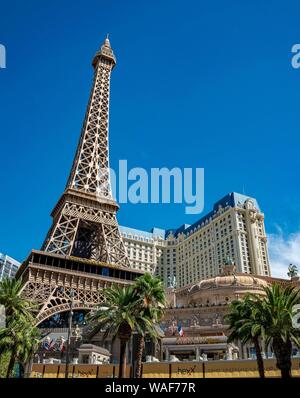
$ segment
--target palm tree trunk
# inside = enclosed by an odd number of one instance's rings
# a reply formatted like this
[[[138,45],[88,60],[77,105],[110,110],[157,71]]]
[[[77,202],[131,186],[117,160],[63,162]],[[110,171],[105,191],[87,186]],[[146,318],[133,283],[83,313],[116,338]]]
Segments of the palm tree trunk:
[[[120,352],[119,371],[119,378],[125,378],[126,376],[126,364],[127,360],[126,355],[126,351],[128,339],[122,338],[120,338]]]
[[[23,364],[24,370],[24,378],[29,378],[30,376],[32,366],[33,362],[33,356],[32,356],[26,361],[27,362]]]
[[[291,377],[291,369],[292,365],[291,360],[292,349],[292,345],[290,339],[285,342],[280,338],[278,339],[274,339],[273,342],[273,348],[276,358],[276,364],[277,368],[281,370],[281,376],[283,379],[287,379]]]
[[[7,371],[6,378],[11,378],[12,376],[15,363],[15,356],[14,352],[12,352],[8,366]]]
[[[140,335],[138,337],[138,345],[136,363],[136,375],[135,373],[136,378],[141,378],[142,359],[144,349],[145,345],[145,341],[144,336]]]
[[[260,378],[265,378],[264,365],[263,359],[262,357],[261,348],[260,346],[258,337],[256,337],[252,339],[255,347],[257,363],[258,367],[259,374]]]

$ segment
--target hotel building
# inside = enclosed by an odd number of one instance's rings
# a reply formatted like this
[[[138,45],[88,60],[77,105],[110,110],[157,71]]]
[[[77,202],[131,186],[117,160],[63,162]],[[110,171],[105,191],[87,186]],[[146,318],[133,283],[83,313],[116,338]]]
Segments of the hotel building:
[[[215,276],[221,272],[225,258],[229,256],[236,264],[237,272],[265,276],[270,276],[270,270],[267,246],[267,239],[264,224],[264,215],[261,211],[256,199],[234,192],[229,194],[214,204],[212,211],[190,226],[185,224],[176,229],[170,229],[166,230],[155,228],[148,232],[125,227],[120,227],[122,235],[131,265],[131,267],[150,272],[158,276],[163,280],[166,287],[175,287],[180,288],[195,282]]]
[[[20,265],[20,263],[14,259],[4,254],[0,253],[0,281],[5,278],[7,277],[12,279],[15,275]]]

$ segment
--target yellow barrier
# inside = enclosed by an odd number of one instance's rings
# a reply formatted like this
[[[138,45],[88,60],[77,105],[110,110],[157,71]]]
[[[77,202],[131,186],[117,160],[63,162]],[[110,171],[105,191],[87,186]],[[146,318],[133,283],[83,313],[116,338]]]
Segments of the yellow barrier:
[[[259,377],[256,361],[240,360],[242,361],[211,361],[205,362],[204,367],[204,377],[207,378],[236,378],[236,377],[240,378]]]
[[[188,363],[183,362],[180,362],[176,363],[172,363],[171,366],[171,377],[174,378],[203,378],[203,363],[190,362]]]
[[[59,365],[53,364],[47,364],[44,366],[43,373],[43,378],[57,378],[59,373]]]
[[[259,377],[256,360],[239,360],[237,361],[212,361],[202,362],[144,363],[142,369],[142,377],[145,378],[235,378],[255,378]],[[69,378],[105,378],[118,377],[119,366],[111,364],[99,365],[87,365],[80,364],[69,366]],[[65,378],[65,365],[61,364],[33,364],[30,378]],[[281,376],[280,372],[277,368],[275,359],[264,360],[265,372],[266,377],[270,378],[275,377],[277,378]],[[300,358],[292,359],[292,377],[300,377]],[[131,367],[127,365],[126,372],[126,377],[131,377]]]
[[[131,366],[127,365],[126,368],[126,377],[129,378],[131,374]],[[115,365],[115,377],[118,377],[119,371],[119,365]],[[114,375],[109,376],[111,377]],[[104,366],[106,366],[105,364]]]
[[[143,378],[169,378],[170,376],[170,365],[167,363],[145,363],[147,364],[143,364],[142,373]]]
[[[98,374],[98,378],[108,378],[113,377],[118,374],[116,374],[115,365],[111,364],[106,364],[108,365],[104,365],[98,366],[99,371]]]
[[[97,377],[98,367],[97,365],[83,365],[81,366],[74,366],[73,378],[95,378]]]
[[[281,377],[281,373],[279,369],[276,366],[276,360],[272,359],[271,359],[264,360],[265,377]]]
[[[292,376],[295,377],[300,377],[300,358],[296,358],[298,359],[292,359]]]
[[[44,369],[45,365],[41,364],[34,364],[32,368],[32,370],[30,376],[32,378],[42,378],[44,373]]]

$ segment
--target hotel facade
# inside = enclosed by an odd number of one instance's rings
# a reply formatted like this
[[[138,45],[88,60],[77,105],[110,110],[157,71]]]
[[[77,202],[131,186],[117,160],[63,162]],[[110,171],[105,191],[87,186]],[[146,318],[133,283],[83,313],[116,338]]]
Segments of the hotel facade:
[[[180,288],[193,283],[218,275],[221,271],[226,257],[230,257],[236,265],[237,272],[265,276],[270,276],[270,269],[267,245],[267,240],[264,223],[264,215],[255,199],[238,193],[231,192],[214,204],[212,211],[190,226],[185,224],[176,229],[170,229],[166,230],[155,228],[148,232],[126,227],[120,227],[122,236],[129,259],[132,268],[150,272],[160,277],[167,288],[174,287]]]
[[[0,254],[0,281],[3,279],[7,278],[11,278],[15,277],[17,271],[20,265],[20,262],[19,262],[13,258],[5,254],[1,253]]]

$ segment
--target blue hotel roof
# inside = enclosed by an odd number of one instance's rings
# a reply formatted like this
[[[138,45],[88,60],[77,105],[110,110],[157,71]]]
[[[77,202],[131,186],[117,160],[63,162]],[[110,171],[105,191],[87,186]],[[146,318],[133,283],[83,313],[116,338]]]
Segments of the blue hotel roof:
[[[128,234],[130,234],[133,236],[143,236],[143,237],[151,239],[160,237],[164,239],[165,239],[165,230],[158,228],[153,228],[149,231],[144,231],[132,228],[121,226],[120,225],[121,232]]]
[[[259,206],[255,198],[250,197],[236,192],[233,192],[228,194],[218,201],[213,205],[213,210],[207,214],[191,225],[185,224],[176,229],[170,229],[166,230],[158,228],[154,228],[148,232],[126,227],[120,226],[121,231],[128,234],[145,237],[151,239],[155,238],[160,237],[164,239],[168,237],[168,235],[172,234],[176,237],[179,234],[183,232],[186,234],[190,233],[192,231],[200,225],[210,219],[218,210],[220,206],[223,207],[229,206],[232,207],[237,207],[244,204],[247,199],[251,199],[254,203],[254,206],[259,210],[260,210]]]

